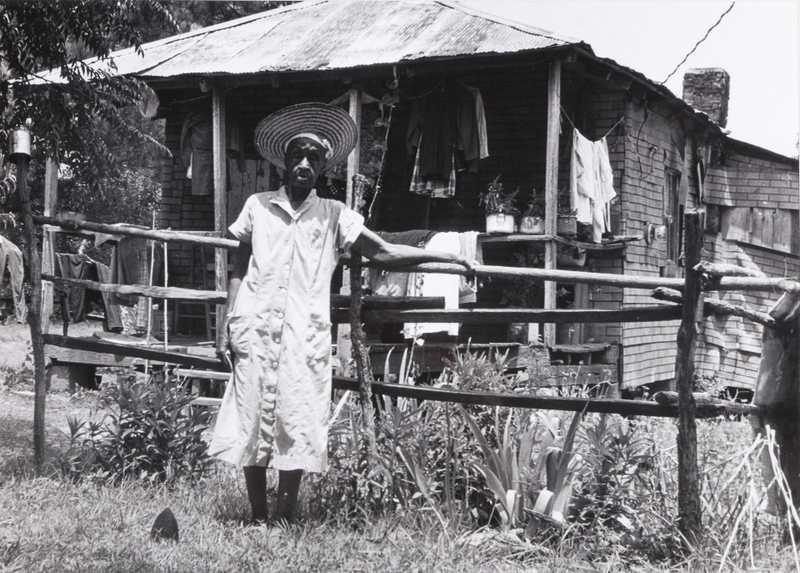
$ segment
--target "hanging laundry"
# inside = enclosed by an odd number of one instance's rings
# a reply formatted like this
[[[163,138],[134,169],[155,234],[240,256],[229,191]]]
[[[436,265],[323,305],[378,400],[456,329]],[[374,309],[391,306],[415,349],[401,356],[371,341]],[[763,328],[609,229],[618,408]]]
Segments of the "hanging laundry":
[[[428,95],[415,101],[410,114],[406,140],[409,155],[414,154],[415,161],[410,192],[440,198],[452,197],[455,193],[456,171],[477,172],[479,160],[489,156],[485,116],[482,97],[479,89],[449,81],[441,89],[436,88]]]
[[[443,179],[431,177],[424,177],[421,175],[420,162],[420,158],[423,153],[421,143],[423,138],[420,138],[420,145],[417,150],[413,172],[410,187],[410,191],[415,194],[426,195],[436,198],[448,198],[455,195],[456,187],[456,176],[455,167],[451,168],[448,179]]]
[[[456,117],[458,132],[457,149],[463,153],[463,158],[467,165],[467,169],[472,172],[477,172],[479,160],[489,156],[485,115],[481,91],[477,88],[459,84],[463,91],[458,98],[456,110]]]
[[[111,282],[115,284],[128,285],[147,284],[148,280],[147,251],[147,238],[123,238],[113,246],[111,257]],[[115,303],[125,306],[133,306],[138,303],[139,295],[114,294]]]
[[[369,285],[373,295],[384,296],[407,296],[408,291],[409,273],[405,272],[394,272],[383,269],[369,268]],[[428,230],[412,230],[400,232],[377,232],[379,236],[389,243],[406,245],[423,248],[437,232]]]
[[[24,323],[27,316],[27,308],[24,297],[23,285],[24,281],[24,273],[23,256],[21,250],[14,244],[9,241],[4,237],[0,236],[0,284],[5,273],[5,268],[9,268],[10,279],[10,283],[15,311],[16,319],[18,323]]]
[[[192,182],[191,195],[213,195],[213,125],[211,112],[204,109],[191,111],[186,117],[182,129],[180,147],[182,161],[187,169],[187,176]],[[242,148],[240,131],[237,123],[229,120],[226,124],[226,150],[229,155],[240,160],[239,171],[246,169],[243,154],[239,153]]]
[[[79,254],[56,253],[55,276],[85,280],[89,280],[89,263],[85,255]],[[70,322],[76,323],[85,320],[85,310],[86,290],[83,286],[61,285],[56,283],[55,293],[58,298],[66,297],[70,316]]]
[[[112,293],[101,292],[105,313],[105,330],[109,332],[122,332],[123,328],[122,313],[120,306],[116,303],[116,299]],[[110,267],[101,263],[97,262],[96,266],[98,281],[104,284],[112,284],[111,276],[112,274]]]
[[[409,278],[409,296],[436,297],[445,297],[445,309],[457,309],[459,305],[460,286],[461,276],[438,273],[410,273]],[[415,339],[425,334],[443,332],[450,336],[457,336],[459,331],[460,323],[406,323],[404,329],[404,336],[408,339]],[[442,232],[433,236],[426,245],[426,250],[435,250],[460,255],[461,247],[460,233],[450,232]]]
[[[480,233],[476,231],[459,232],[460,248],[460,254],[468,260],[478,260],[478,263],[483,264],[482,258],[478,249],[477,240]],[[477,277],[472,277],[460,276],[459,301],[460,305],[471,303],[477,302]]]
[[[570,194],[572,208],[577,211],[577,221],[592,226],[592,242],[601,243],[603,232],[610,231],[610,215],[609,208],[610,202],[616,195],[613,186],[613,173],[610,163],[606,138],[593,142],[584,137],[576,128],[573,135],[570,171]]]

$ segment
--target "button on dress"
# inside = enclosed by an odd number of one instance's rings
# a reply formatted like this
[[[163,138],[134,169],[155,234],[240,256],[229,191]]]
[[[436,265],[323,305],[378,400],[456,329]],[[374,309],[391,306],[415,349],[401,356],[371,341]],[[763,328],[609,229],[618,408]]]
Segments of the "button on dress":
[[[285,188],[276,192],[258,193],[248,198],[239,217],[228,229],[235,238],[252,244],[252,255],[228,321],[234,368],[233,376],[225,391],[209,452],[220,459],[241,466],[261,465],[281,470],[324,472],[327,468],[327,445],[331,387],[330,281],[340,255],[351,246],[363,230],[363,217],[337,201],[319,198],[314,190],[296,212],[291,206]]]

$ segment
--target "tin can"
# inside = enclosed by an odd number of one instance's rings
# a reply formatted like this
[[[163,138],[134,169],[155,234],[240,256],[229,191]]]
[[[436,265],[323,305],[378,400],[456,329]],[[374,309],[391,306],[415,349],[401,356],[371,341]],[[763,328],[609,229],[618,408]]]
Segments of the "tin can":
[[[30,159],[31,155],[31,133],[26,129],[21,128],[10,131],[9,148],[8,160],[16,164],[19,159],[24,158]]]

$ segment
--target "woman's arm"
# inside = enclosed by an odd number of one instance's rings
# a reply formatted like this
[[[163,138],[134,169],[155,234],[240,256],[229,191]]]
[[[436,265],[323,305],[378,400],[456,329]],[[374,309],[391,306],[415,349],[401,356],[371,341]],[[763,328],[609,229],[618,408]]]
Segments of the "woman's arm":
[[[228,284],[225,312],[222,325],[218,325],[220,329],[217,339],[217,356],[230,367],[229,358],[226,356],[229,349],[229,338],[227,326],[227,316],[232,310],[242,281],[247,271],[252,251],[250,243],[240,242],[238,247],[234,253],[235,260],[233,269]]]
[[[474,269],[475,263],[458,254],[454,254],[440,251],[427,250],[412,246],[389,243],[373,232],[365,228],[353,245],[353,250],[385,268],[399,267],[430,262],[450,263],[459,264],[470,270]]]

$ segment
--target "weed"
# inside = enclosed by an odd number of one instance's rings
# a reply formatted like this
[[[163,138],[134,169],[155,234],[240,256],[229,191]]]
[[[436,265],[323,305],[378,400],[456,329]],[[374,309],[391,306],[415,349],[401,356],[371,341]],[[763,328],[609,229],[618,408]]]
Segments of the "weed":
[[[110,385],[105,392],[113,407],[103,420],[83,422],[73,418],[68,419],[70,445],[61,457],[61,466],[67,476],[77,479],[88,477],[102,483],[118,483],[127,477],[151,483],[170,483],[178,478],[187,477],[194,479],[201,477],[209,465],[207,445],[201,438],[211,416],[207,411],[189,407],[192,399],[180,383],[172,381],[157,382],[138,380],[133,377],[123,377],[117,384]]]

